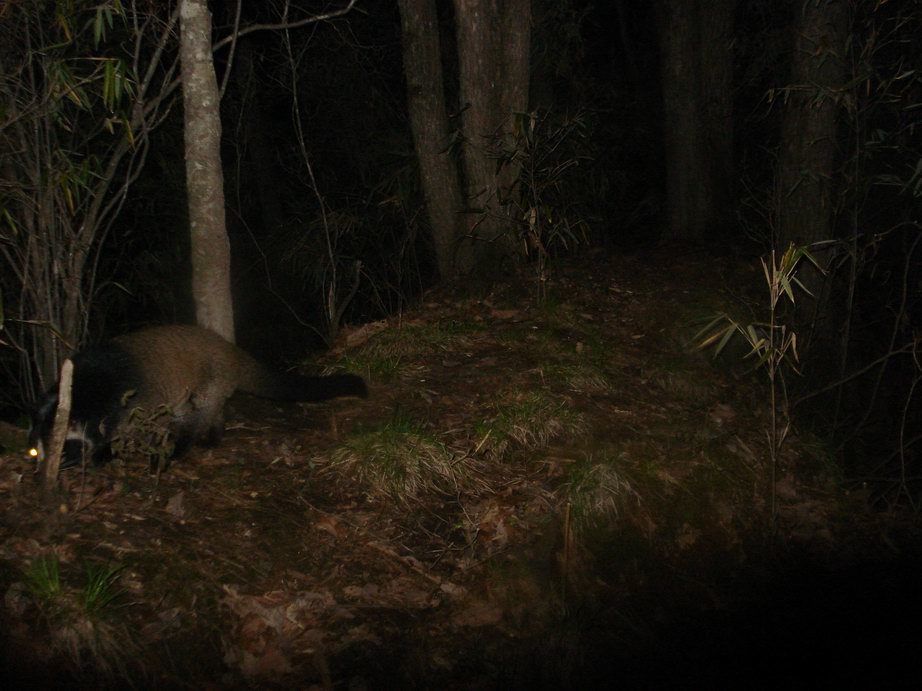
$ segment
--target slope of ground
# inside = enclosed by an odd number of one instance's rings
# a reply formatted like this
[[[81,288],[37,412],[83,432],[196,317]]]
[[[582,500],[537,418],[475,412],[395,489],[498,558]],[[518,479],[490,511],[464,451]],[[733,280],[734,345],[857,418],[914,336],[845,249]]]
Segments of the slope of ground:
[[[156,479],[141,461],[116,462],[100,471],[65,471],[61,494],[43,494],[28,461],[9,451],[0,464],[0,580],[4,674],[17,683],[174,688],[584,687],[614,681],[630,688],[697,682],[759,686],[810,680],[890,683],[907,679],[920,633],[907,627],[917,561],[914,525],[867,512],[862,493],[847,494],[818,442],[793,434],[779,457],[774,526],[765,438],[771,414],[760,378],[731,362],[719,366],[691,345],[698,320],[719,309],[740,309],[729,296],[747,286],[758,294],[758,269],[748,265],[716,272],[711,258],[660,256],[599,258],[566,265],[544,284],[525,272],[477,299],[432,292],[417,311],[351,333],[336,362],[369,378],[371,397],[298,408],[243,398],[232,401],[227,434],[219,448],[195,450]]]

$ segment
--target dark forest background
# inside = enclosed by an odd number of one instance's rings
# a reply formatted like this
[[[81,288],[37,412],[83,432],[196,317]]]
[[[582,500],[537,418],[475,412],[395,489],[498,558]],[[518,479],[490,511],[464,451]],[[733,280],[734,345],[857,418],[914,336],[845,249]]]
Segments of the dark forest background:
[[[456,275],[441,267],[414,143],[400,13],[422,4],[436,7],[449,133],[441,154],[460,165],[467,104],[460,48],[464,3],[359,2],[342,17],[285,31],[268,29],[224,41],[241,29],[336,10],[335,2],[241,3],[212,3],[216,70],[221,88],[222,152],[238,343],[267,360],[287,363],[332,342],[340,325],[373,321],[416,304],[426,289],[443,282],[482,291],[514,265],[552,272],[554,262],[586,253],[646,252],[662,246],[709,254],[716,273],[730,264],[783,253],[791,242],[809,248],[824,274],[801,262],[796,307],[780,301],[777,319],[798,333],[799,375],[785,378],[796,425],[820,434],[848,478],[894,487],[887,501],[913,500],[922,428],[920,338],[922,278],[918,251],[922,192],[922,3],[818,0],[636,3],[532,0],[530,10],[528,102],[487,145],[499,175],[512,175],[499,213],[505,221],[501,256],[478,254]],[[14,0],[0,4],[0,246],[2,407],[13,418],[53,381],[61,352],[146,324],[193,321],[181,104],[178,88],[172,2],[97,3]],[[767,300],[740,297],[736,318],[744,322],[765,314]],[[489,213],[483,204],[466,203],[463,218]],[[529,211],[542,222],[522,224]]]

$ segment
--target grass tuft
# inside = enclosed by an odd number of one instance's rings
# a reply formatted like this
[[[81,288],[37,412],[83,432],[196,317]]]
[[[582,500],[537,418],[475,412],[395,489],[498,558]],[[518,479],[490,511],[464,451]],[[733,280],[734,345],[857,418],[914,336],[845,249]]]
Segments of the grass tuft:
[[[562,489],[563,497],[569,504],[574,527],[579,531],[602,526],[617,519],[628,505],[640,505],[640,496],[630,483],[614,466],[614,459],[606,458],[599,460],[588,454],[571,468],[568,479]]]
[[[420,362],[438,352],[454,352],[470,348],[472,344],[470,335],[483,328],[472,322],[452,319],[428,323],[407,324],[381,332],[360,349],[345,356],[339,363],[347,369],[365,376],[371,381],[388,382],[401,378],[421,376],[426,366]]]
[[[123,567],[87,565],[85,569],[86,583],[82,589],[67,588],[62,584],[59,560],[55,557],[43,557],[35,560],[24,574],[26,586],[41,614],[41,619],[49,634],[49,652],[64,655],[79,675],[92,671],[98,677],[111,679],[126,678],[128,668],[134,661],[137,651],[126,626],[113,618],[115,601],[125,592],[118,586],[118,579]]]
[[[477,448],[492,459],[503,459],[515,448],[527,451],[546,447],[554,439],[573,438],[585,434],[588,428],[585,417],[573,408],[568,401],[552,397],[540,391],[517,396],[514,400],[494,404],[497,415],[476,425],[475,432],[479,440]]]
[[[585,363],[567,365],[554,365],[547,367],[544,371],[545,379],[554,382],[559,382],[565,385],[569,390],[583,394],[602,394],[611,392],[613,388],[611,381],[601,369],[591,364]]]
[[[97,565],[87,563],[85,567],[86,579],[86,585],[82,592],[82,605],[85,612],[91,616],[98,616],[114,604],[125,593],[118,585],[118,578],[124,568],[123,566]]]
[[[361,350],[343,356],[338,360],[335,368],[325,369],[323,373],[328,374],[341,369],[361,375],[369,381],[381,383],[391,383],[403,377],[421,376],[424,368],[420,366],[407,363],[398,355],[379,354],[371,351]]]
[[[34,560],[24,574],[27,588],[41,609],[46,610],[52,607],[61,594],[62,590],[59,563],[58,559],[53,556],[43,556]]]
[[[426,494],[454,492],[469,479],[471,473],[470,464],[465,458],[429,433],[418,423],[402,415],[372,429],[355,433],[331,454],[329,467],[364,486],[370,498],[378,499],[389,498],[403,505],[417,504]]]

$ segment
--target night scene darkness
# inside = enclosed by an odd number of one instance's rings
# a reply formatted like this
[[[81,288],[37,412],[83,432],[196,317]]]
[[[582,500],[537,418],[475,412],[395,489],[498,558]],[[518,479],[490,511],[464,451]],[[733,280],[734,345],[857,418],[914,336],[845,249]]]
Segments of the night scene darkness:
[[[919,684],[919,578],[922,549],[922,0],[67,0],[0,0],[0,684],[3,688],[280,689],[904,688]]]

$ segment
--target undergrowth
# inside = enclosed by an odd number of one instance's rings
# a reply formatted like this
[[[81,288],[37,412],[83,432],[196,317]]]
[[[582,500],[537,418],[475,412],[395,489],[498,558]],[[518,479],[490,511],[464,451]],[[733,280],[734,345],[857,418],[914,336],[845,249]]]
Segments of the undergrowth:
[[[562,487],[561,494],[568,508],[571,521],[578,533],[590,528],[609,527],[626,509],[640,504],[641,499],[640,495],[622,471],[617,468],[617,459],[607,457],[598,457],[590,453],[585,455],[571,466],[567,481]]]
[[[579,437],[588,431],[588,426],[584,415],[573,408],[569,401],[537,391],[512,395],[509,400],[498,399],[492,406],[496,413],[475,425],[474,433],[478,440],[477,449],[490,458],[498,460],[506,459],[515,450],[528,451],[547,446],[553,440]]]
[[[425,371],[426,365],[420,362],[438,352],[453,353],[470,347],[472,342],[470,337],[482,328],[473,322],[454,319],[445,319],[437,322],[405,324],[397,328],[389,329],[375,336],[361,348],[344,356],[339,364],[348,370],[362,375],[373,381],[387,383],[403,378],[419,376]]]
[[[85,563],[83,587],[67,586],[61,576],[60,562],[56,556],[43,556],[34,560],[23,573],[26,591],[39,612],[41,624],[47,629],[51,649],[68,660],[75,674],[80,675],[90,670],[103,680],[126,679],[129,668],[136,664],[136,647],[126,623],[117,617],[117,611],[123,600],[125,593],[118,583],[123,567],[106,564]]]
[[[390,420],[377,426],[354,433],[329,455],[329,469],[365,488],[367,495],[373,499],[391,499],[405,506],[416,504],[431,493],[453,493],[472,479],[473,472],[469,459],[439,440],[419,423],[402,415],[396,415]]]

